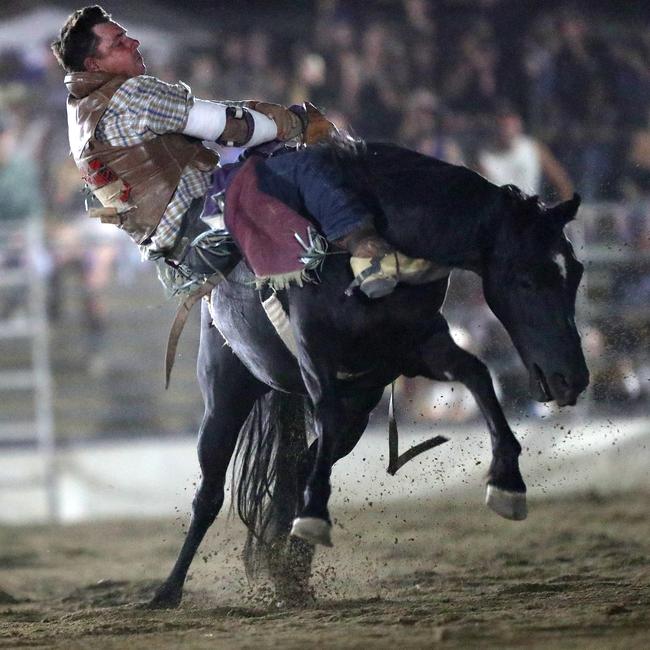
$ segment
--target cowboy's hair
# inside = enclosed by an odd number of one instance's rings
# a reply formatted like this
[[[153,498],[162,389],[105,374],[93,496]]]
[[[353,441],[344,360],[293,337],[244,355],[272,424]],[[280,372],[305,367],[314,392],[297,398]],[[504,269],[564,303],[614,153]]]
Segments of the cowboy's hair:
[[[95,54],[99,40],[92,30],[95,25],[111,21],[111,16],[101,7],[96,5],[82,8],[77,10],[70,15],[61,29],[60,37],[51,44],[51,49],[60,65],[68,72],[80,72],[85,70],[84,62],[86,58]]]

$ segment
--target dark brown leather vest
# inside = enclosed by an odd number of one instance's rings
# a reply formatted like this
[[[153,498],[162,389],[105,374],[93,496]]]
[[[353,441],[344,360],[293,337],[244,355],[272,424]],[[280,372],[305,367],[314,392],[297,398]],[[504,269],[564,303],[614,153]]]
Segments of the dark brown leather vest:
[[[196,139],[179,134],[164,134],[138,144],[126,147],[108,145],[95,140],[95,130],[113,95],[126,79],[104,73],[76,72],[66,75],[65,82],[70,94],[67,101],[68,128],[71,152],[83,178],[105,209],[100,211],[102,220],[113,223],[124,230],[139,244],[145,242],[156,229],[187,165],[191,165],[202,171],[212,171],[218,164],[218,155]]]

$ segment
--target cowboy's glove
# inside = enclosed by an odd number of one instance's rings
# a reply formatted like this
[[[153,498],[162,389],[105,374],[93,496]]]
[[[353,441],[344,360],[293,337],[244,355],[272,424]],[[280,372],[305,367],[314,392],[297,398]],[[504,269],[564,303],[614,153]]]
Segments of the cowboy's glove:
[[[245,107],[264,114],[275,122],[277,129],[277,140],[283,142],[291,140],[301,135],[303,131],[303,124],[298,115],[285,107],[281,105],[272,103],[252,101],[246,101]]]

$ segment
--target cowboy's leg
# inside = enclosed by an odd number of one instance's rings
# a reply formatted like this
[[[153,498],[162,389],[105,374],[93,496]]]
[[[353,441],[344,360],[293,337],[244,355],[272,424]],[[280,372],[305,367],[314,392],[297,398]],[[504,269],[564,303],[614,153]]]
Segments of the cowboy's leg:
[[[307,213],[317,222],[326,238],[330,241],[338,240],[361,227],[372,223],[372,214],[356,194],[344,188],[342,175],[331,157],[331,153],[326,149],[319,147],[312,147],[269,158],[259,165],[258,172],[260,190],[277,198],[298,212]]]
[[[296,211],[309,214],[319,225],[325,237],[351,253],[351,266],[356,279],[354,284],[371,298],[378,298],[391,292],[399,281],[417,283],[430,276],[432,264],[427,261],[414,259],[394,250],[375,230],[373,216],[359,195],[345,184],[342,172],[331,151],[325,148],[314,147],[270,158],[258,167],[259,189],[280,200]]]
[[[499,514],[510,519],[522,519],[526,517],[526,487],[520,471],[518,458],[521,452],[521,447],[509,425],[496,395],[490,374],[485,364],[476,357],[459,347],[452,339],[446,322],[440,316],[440,327],[418,351],[414,358],[414,364],[408,375],[415,374],[439,381],[459,381],[467,387],[474,397],[487,423],[491,439],[493,456],[487,479],[487,491],[486,504]]]
[[[191,562],[206,532],[223,506],[226,470],[233,454],[238,434],[256,399],[269,389],[254,378],[226,345],[217,329],[210,325],[211,318],[205,305],[203,305],[198,367],[198,377],[205,405],[205,412],[199,433],[198,454],[202,477],[192,504],[192,516],[189,528],[177,560],[169,576],[156,593],[151,603],[153,607],[175,607],[180,603],[184,582]]]
[[[201,217],[203,210],[203,198],[194,201],[183,217],[182,225],[173,248],[167,255],[168,260],[176,264],[181,264],[196,274],[207,276],[220,272],[226,275],[234,268],[241,258],[241,254],[234,243],[227,235],[221,236],[210,232],[211,228]]]

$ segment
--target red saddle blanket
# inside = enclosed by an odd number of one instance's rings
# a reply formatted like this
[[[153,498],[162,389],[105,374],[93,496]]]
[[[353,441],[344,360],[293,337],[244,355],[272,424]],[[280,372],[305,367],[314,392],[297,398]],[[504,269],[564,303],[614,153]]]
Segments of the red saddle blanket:
[[[285,288],[291,281],[301,285],[306,278],[307,264],[305,258],[308,252],[301,242],[309,245],[311,229],[313,235],[313,226],[309,221],[277,199],[259,190],[256,168],[264,159],[252,155],[244,164],[230,183],[226,191],[225,212],[225,224],[253,273],[261,281],[268,281],[276,288]]]

